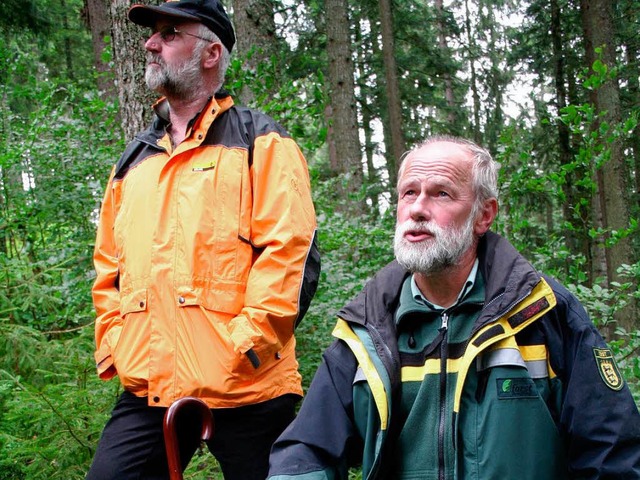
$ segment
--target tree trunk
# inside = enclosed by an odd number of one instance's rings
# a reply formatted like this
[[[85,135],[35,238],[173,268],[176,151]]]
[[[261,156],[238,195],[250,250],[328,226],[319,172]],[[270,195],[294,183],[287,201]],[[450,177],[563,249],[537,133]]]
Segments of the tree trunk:
[[[445,71],[443,76],[445,91],[445,98],[447,109],[447,121],[451,129],[456,127],[456,113],[457,112],[454,95],[452,78],[449,72]],[[435,0],[435,4],[436,16],[438,24],[438,40],[439,48],[443,56],[451,56],[447,42],[447,31],[445,23],[445,16],[443,0]]]
[[[94,59],[94,64],[98,73],[98,87],[101,93],[107,98],[115,97],[117,93],[110,66],[103,59],[104,50],[108,46],[104,39],[111,34],[110,26],[111,22],[109,4],[107,0],[85,0],[85,7],[84,11],[87,25],[91,33]]]
[[[150,31],[132,23],[126,16],[131,4],[130,0],[112,0],[110,10],[112,21],[112,44],[116,78],[118,89],[119,108],[121,124],[127,140],[132,139],[134,135],[145,127],[152,117],[152,104],[157,98],[157,94],[147,89],[144,79],[146,53],[140,39],[150,34]]]
[[[387,159],[389,166],[389,181],[392,188],[396,186],[399,162],[406,149],[403,133],[403,123],[400,88],[399,90],[397,67],[395,60],[392,12],[390,0],[379,0],[383,57],[385,75],[388,118],[388,126],[391,137],[392,151],[387,153]]]
[[[276,51],[275,45],[277,41],[274,14],[274,0],[233,0],[233,19],[236,35],[235,55],[243,60],[243,68],[258,74],[260,64],[268,64]],[[256,98],[256,93],[252,90],[251,85],[245,85],[239,96],[240,103],[247,105],[251,104]],[[258,84],[262,84],[261,79],[258,79]],[[269,93],[273,93],[273,89]]]
[[[326,22],[327,38],[327,51],[329,63],[329,73],[328,77],[330,106],[328,113],[331,128],[328,133],[327,140],[329,144],[331,170],[337,175],[346,174],[350,184],[345,191],[354,192],[359,191],[362,185],[362,166],[357,119],[356,103],[354,83],[354,65],[351,48],[351,40],[347,4],[346,0],[326,0],[325,5],[327,16]]]
[[[362,120],[361,124],[364,140],[364,151],[366,162],[366,175],[367,197],[371,206],[371,210],[375,216],[379,211],[379,188],[380,188],[377,170],[374,164],[375,145],[373,139],[373,133],[372,124],[373,120],[372,111],[370,103],[370,89],[369,84],[371,80],[368,75],[366,66],[369,52],[368,50],[369,46],[361,30],[360,26],[356,24],[355,28],[356,34],[356,45],[360,46],[357,51],[357,76],[359,80],[358,84],[361,116]]]
[[[480,124],[480,114],[481,106],[478,88],[477,75],[475,62],[477,55],[477,46],[475,40],[475,34],[472,30],[471,25],[471,15],[469,9],[469,1],[465,0],[465,28],[467,39],[468,60],[470,72],[470,89],[472,93],[473,104],[473,120],[472,129],[474,141],[478,144],[482,144],[482,136]]]
[[[621,111],[618,85],[615,79],[609,78],[599,87],[591,91],[591,99],[598,113],[602,116],[594,127],[596,132],[606,125],[610,130],[605,134],[613,138],[602,138],[602,144],[610,153],[609,157],[598,170],[599,201],[602,214],[603,225],[607,232],[624,230],[628,228],[630,219],[626,179],[627,173],[624,160],[623,143],[620,138],[612,134],[611,130],[621,122]],[[614,29],[612,18],[612,6],[610,0],[581,0],[581,12],[585,41],[587,65],[590,69],[598,58],[610,70],[616,66]],[[631,246],[628,238],[622,238],[605,249],[607,276],[609,282],[623,282],[628,279],[621,278],[617,271],[621,264],[633,264]],[[629,330],[637,328],[634,304],[618,313],[616,318],[621,326]],[[601,55],[597,55],[596,49],[601,49]]]
[[[569,250],[580,254],[587,260],[586,268],[591,284],[592,263],[590,248],[590,240],[588,236],[588,231],[592,224],[590,215],[591,207],[585,207],[584,203],[590,206],[591,200],[590,192],[579,186],[584,176],[590,176],[590,171],[579,171],[575,169],[567,172],[567,180],[562,187],[566,199],[562,205],[563,216],[565,220],[571,227],[564,230],[565,241]],[[558,114],[568,104],[567,95],[563,33],[561,23],[562,13],[558,0],[551,0],[551,40],[555,72],[554,76]],[[557,121],[557,129],[559,158],[561,165],[568,165],[574,160],[574,155],[571,145],[570,127],[562,121]]]
[[[503,93],[506,86],[503,73],[503,61],[505,53],[499,45],[499,34],[496,30],[497,24],[493,10],[490,5],[486,10],[486,20],[488,41],[487,50],[489,57],[490,72],[486,80],[488,84],[488,96],[494,102],[492,111],[490,106],[488,106],[486,115],[487,121],[485,139],[486,145],[489,151],[497,151],[499,136],[504,127],[503,102]]]
[[[634,99],[640,98],[640,72],[638,66],[638,61],[639,55],[637,42],[631,40],[625,44],[627,67],[630,71],[625,78],[628,83],[628,92],[629,98]],[[640,202],[640,121],[636,126],[629,140],[630,151],[633,159],[634,173],[634,199],[632,203],[636,209]],[[629,11],[624,14],[629,18],[633,18],[631,10],[631,4],[626,4]]]

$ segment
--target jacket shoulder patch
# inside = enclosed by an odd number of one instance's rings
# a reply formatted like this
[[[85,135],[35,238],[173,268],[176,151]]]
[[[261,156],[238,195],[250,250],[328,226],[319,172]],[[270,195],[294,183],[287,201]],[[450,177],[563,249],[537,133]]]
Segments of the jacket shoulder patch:
[[[615,391],[618,391],[622,389],[624,384],[623,380],[612,353],[610,349],[606,348],[593,348],[595,358],[599,373],[606,386]]]

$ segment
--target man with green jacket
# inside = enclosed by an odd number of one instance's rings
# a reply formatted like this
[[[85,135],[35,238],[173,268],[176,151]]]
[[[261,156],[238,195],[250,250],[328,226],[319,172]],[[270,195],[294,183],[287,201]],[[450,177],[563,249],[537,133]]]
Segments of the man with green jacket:
[[[489,231],[497,212],[497,165],[487,151],[469,141],[452,137],[433,137],[408,154],[399,172],[395,260],[379,272],[350,304],[341,310],[333,335],[337,338],[326,351],[299,414],[274,445],[270,461],[270,480],[347,479],[349,466],[362,464],[363,479],[482,480],[640,479],[640,414],[607,346],[576,298],[560,284],[536,271],[503,237]]]

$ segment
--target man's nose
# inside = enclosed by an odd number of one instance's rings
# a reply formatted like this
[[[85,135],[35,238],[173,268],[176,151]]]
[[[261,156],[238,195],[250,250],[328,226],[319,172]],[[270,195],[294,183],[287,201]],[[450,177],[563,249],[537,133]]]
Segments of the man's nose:
[[[161,43],[160,33],[159,32],[155,32],[148,37],[144,43],[144,48],[149,51],[158,51]]]
[[[411,205],[410,210],[410,215],[413,221],[428,221],[431,217],[431,212],[430,210],[431,206],[430,201],[428,196],[422,193],[421,193]]]

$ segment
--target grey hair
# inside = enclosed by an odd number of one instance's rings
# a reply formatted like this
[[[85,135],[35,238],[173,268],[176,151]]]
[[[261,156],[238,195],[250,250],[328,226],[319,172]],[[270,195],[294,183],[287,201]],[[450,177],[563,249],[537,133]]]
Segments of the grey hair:
[[[200,49],[204,48],[209,42],[221,43],[222,51],[218,66],[217,74],[214,80],[214,93],[217,93],[221,89],[225,79],[226,73],[230,64],[231,54],[221,41],[219,37],[207,27],[203,24],[198,25],[197,35],[207,39],[207,40],[198,39],[197,48]]]
[[[489,152],[472,141],[459,137],[448,135],[435,135],[430,137],[413,149],[402,155],[401,160],[401,164],[398,173],[398,184],[403,175],[406,165],[406,159],[409,155],[432,143],[445,142],[456,144],[465,147],[472,157],[473,164],[472,171],[472,183],[477,205],[481,204],[485,201],[493,198],[498,199],[498,171],[501,165],[494,160]]]

